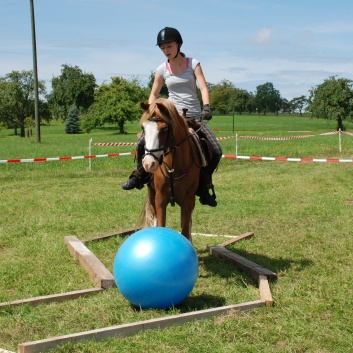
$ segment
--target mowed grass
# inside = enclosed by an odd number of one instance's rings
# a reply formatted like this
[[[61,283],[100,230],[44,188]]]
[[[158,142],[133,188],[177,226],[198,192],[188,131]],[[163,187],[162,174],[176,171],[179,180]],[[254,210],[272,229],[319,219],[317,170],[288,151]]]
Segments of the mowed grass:
[[[200,261],[200,276],[190,296],[178,306],[169,310],[134,310],[115,288],[92,297],[35,307],[25,306],[0,308],[0,348],[16,351],[19,343],[110,326],[259,299],[257,284],[253,279],[224,262],[208,254],[207,245],[215,245],[227,239],[224,235],[239,235],[249,231],[254,232],[256,237],[234,244],[228,248],[277,273],[279,280],[269,282],[276,306],[237,313],[157,331],[145,332],[126,338],[66,345],[54,348],[53,352],[231,352],[353,352],[352,285],[353,244],[352,229],[353,196],[352,163],[317,163],[253,161],[222,159],[214,178],[219,205],[214,209],[196,204],[193,220],[193,232],[218,234],[217,238],[194,235],[194,245]],[[136,223],[146,195],[146,189],[124,192],[120,186],[127,178],[134,166],[133,156],[92,159],[92,171],[88,171],[88,160],[57,162],[0,164],[0,302],[52,294],[93,287],[86,273],[68,252],[64,239],[67,234],[85,239],[133,227]],[[219,137],[238,136],[238,155],[280,157],[353,158],[353,137],[342,134],[340,152],[338,135],[319,135],[335,129],[335,122],[296,117],[235,116],[233,129],[232,117],[215,117],[209,123]],[[0,159],[75,156],[88,155],[88,144],[90,137],[95,142],[134,142],[139,129],[137,123],[126,125],[127,135],[118,135],[114,127],[99,128],[90,134],[65,135],[63,124],[56,123],[50,126],[41,126],[42,142],[37,144],[34,137],[21,139],[8,130],[0,132]],[[107,240],[86,243],[111,271],[117,249],[124,239],[116,237]],[[103,147],[93,146],[93,155],[132,151],[133,147]],[[179,208],[168,208],[168,226],[179,231]],[[315,135],[309,138],[286,140],[255,140],[239,136],[284,137],[301,135]],[[220,142],[225,154],[235,155],[236,139],[230,138]],[[348,123],[348,132],[353,130]]]

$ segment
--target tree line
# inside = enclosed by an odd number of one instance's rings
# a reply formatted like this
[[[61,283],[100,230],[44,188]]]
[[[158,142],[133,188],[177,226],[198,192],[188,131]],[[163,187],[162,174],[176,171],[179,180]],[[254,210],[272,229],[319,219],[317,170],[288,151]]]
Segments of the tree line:
[[[40,97],[39,106],[40,121],[49,123],[53,119],[65,121],[65,132],[70,133],[89,132],[94,128],[107,124],[116,124],[120,134],[124,132],[125,122],[139,119],[141,115],[140,102],[147,101],[155,74],[151,72],[147,87],[142,85],[138,77],[127,79],[120,77],[112,77],[109,83],[105,82],[98,86],[93,74],[84,72],[77,66],[71,66],[66,64],[62,66],[60,75],[51,79],[52,90],[48,95],[44,81],[39,81],[38,88]],[[270,81],[256,87],[256,92],[251,92],[237,88],[231,81],[224,80],[217,84],[208,83],[212,108],[215,113],[223,115],[232,114],[252,114],[285,113],[290,114],[297,111],[300,115],[306,111],[316,118],[337,119],[337,127],[343,129],[343,120],[353,120],[353,82],[348,79],[331,76],[309,91],[309,95],[296,97],[289,101],[283,97]],[[34,126],[34,79],[32,71],[13,71],[0,78],[0,128],[13,128],[15,133],[25,137],[25,129]],[[167,87],[162,87],[161,96],[168,97]]]

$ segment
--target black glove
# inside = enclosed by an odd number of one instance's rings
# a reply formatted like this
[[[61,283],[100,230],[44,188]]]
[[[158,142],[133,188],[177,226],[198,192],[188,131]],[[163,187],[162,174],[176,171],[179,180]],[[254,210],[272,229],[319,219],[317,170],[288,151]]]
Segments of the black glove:
[[[201,116],[202,120],[211,120],[212,118],[212,114],[211,109],[209,104],[205,104],[203,107],[203,112],[202,110]]]

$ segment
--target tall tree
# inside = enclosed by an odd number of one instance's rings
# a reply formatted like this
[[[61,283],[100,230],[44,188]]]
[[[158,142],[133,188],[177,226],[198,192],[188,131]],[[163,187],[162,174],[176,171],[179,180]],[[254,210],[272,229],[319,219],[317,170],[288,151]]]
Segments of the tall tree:
[[[210,96],[211,104],[212,109],[217,111],[222,114],[225,114],[231,111],[234,111],[235,107],[235,103],[236,97],[235,98],[236,89],[233,83],[227,80],[223,80],[220,83],[213,86],[210,92]]]
[[[235,89],[234,94],[234,111],[237,111],[240,115],[244,112],[246,112],[248,107],[249,101],[251,98],[250,93],[247,91],[243,89]]]
[[[257,86],[255,96],[255,102],[258,112],[263,112],[264,116],[268,112],[276,112],[278,115],[278,112],[281,108],[281,100],[280,91],[276,90],[271,82],[267,82],[267,83]]]
[[[331,120],[337,119],[337,129],[343,129],[342,121],[344,120],[353,119],[353,81],[345,78],[338,78],[335,76],[331,76],[321,84],[310,90],[309,104],[308,109],[313,115],[314,117]]]
[[[295,111],[295,110],[299,111],[301,117],[302,115],[303,110],[304,110],[308,103],[308,99],[303,95],[302,96],[293,98],[290,102],[293,111]]]
[[[0,79],[0,120],[8,127],[13,127],[17,133],[17,128],[20,128],[20,136],[25,138],[25,118],[34,118],[34,82],[33,71],[13,71]],[[46,93],[44,81],[39,81],[38,88],[40,96],[44,96]],[[39,110],[40,116],[45,109],[45,115],[47,119],[47,115],[46,106],[41,99],[39,105]]]
[[[127,80],[121,77],[112,77],[112,82],[108,84],[106,83],[102,84],[96,91],[94,104],[90,107],[87,113],[82,116],[82,128],[88,132],[98,126],[100,126],[106,123],[117,124],[119,129],[119,133],[123,134],[125,122],[139,119],[141,115],[141,109],[139,105],[141,101],[147,100],[148,96],[148,89],[141,86],[137,78],[132,78],[131,80]]]
[[[95,78],[93,74],[85,73],[77,66],[73,66],[66,64],[62,65],[61,75],[53,78],[51,82],[52,86],[52,91],[47,99],[51,110],[55,118],[60,118],[64,120],[68,117],[68,113],[71,107],[75,106],[82,112],[86,112],[93,103],[94,101],[94,93],[97,86]]]

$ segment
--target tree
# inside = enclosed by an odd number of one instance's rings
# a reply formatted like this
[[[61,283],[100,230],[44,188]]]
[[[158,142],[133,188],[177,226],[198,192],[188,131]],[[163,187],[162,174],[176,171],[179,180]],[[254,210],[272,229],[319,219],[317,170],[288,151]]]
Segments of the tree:
[[[235,107],[235,95],[236,89],[233,83],[227,80],[224,80],[220,83],[213,86],[210,92],[210,101],[212,109],[222,114],[225,114],[231,111],[234,111]]]
[[[235,89],[234,94],[234,111],[237,111],[240,115],[244,112],[246,112],[248,108],[249,100],[251,99],[250,94],[249,92],[243,89]]]
[[[290,115],[292,111],[292,106],[291,101],[290,103],[287,99],[283,98],[281,102],[281,111],[285,113],[288,113]]]
[[[68,118],[66,119],[65,126],[65,132],[68,134],[76,134],[80,133],[79,113],[79,111],[76,106],[72,106],[69,111]]]
[[[124,134],[124,125],[126,121],[131,121],[139,119],[141,115],[141,109],[139,105],[141,101],[147,100],[148,96],[148,89],[141,87],[137,78],[132,78],[131,80],[127,80],[121,77],[112,77],[112,82],[108,84],[104,83],[96,90],[94,103],[89,109],[87,113],[82,116],[82,126],[84,130],[88,132],[98,126],[100,126],[106,123],[117,124],[119,128],[119,133]]]
[[[298,110],[300,114],[300,116],[302,116],[302,112],[305,107],[308,103],[308,102],[307,98],[303,95],[302,96],[293,98],[290,102],[291,106],[291,108],[293,111]]]
[[[282,100],[281,99],[280,92],[274,88],[273,84],[269,82],[265,83],[265,84],[257,86],[255,96],[255,101],[256,107],[259,113],[262,112],[265,116],[267,112],[276,112],[278,115],[278,112],[281,108],[281,104]]]
[[[353,81],[345,78],[338,78],[335,76],[331,76],[321,84],[310,90],[309,104],[308,109],[315,117],[330,120],[337,119],[337,129],[343,129],[342,120],[352,120],[353,116],[353,91],[352,89]]]
[[[25,138],[25,119],[30,117],[34,119],[34,80],[33,71],[13,71],[0,79],[0,121],[8,127],[11,127],[15,129],[15,133],[17,133],[17,128],[20,128],[20,136]],[[39,102],[39,111],[40,115],[44,113],[46,118],[47,118],[46,104],[41,100]],[[46,93],[44,81],[39,81],[38,86],[39,94],[43,97]]]
[[[66,64],[62,65],[61,75],[53,78],[51,82],[52,86],[52,91],[47,99],[51,110],[55,118],[60,118],[64,120],[68,117],[69,110],[72,106],[76,106],[81,112],[86,112],[93,103],[94,101],[94,93],[97,86],[95,78],[93,74],[84,73],[78,66],[72,66]]]
[[[160,97],[168,98],[169,95],[168,90],[168,89],[165,83],[164,83],[161,89],[159,96]],[[155,76],[155,73],[152,71],[151,71],[149,79],[148,86],[149,90],[153,89],[152,88]]]

